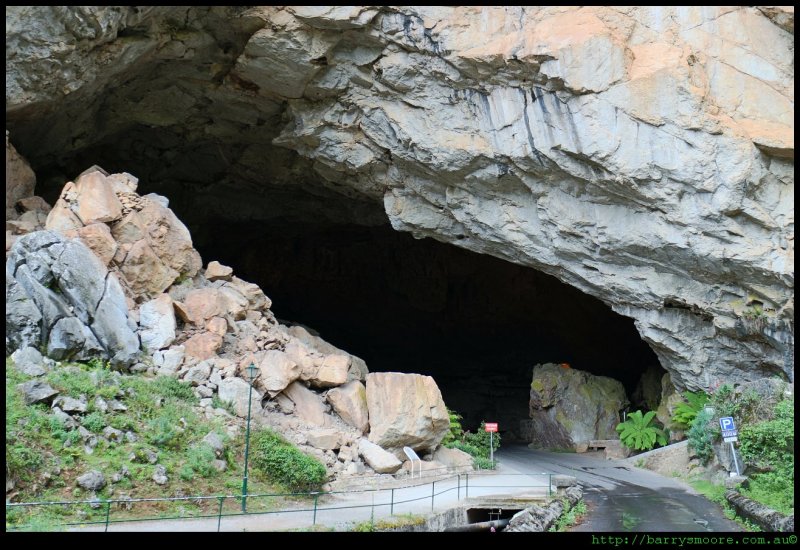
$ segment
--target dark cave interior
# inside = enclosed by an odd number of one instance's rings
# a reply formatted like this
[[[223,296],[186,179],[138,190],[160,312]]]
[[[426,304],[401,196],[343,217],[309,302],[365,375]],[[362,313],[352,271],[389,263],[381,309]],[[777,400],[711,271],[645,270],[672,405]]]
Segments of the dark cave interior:
[[[281,167],[282,178],[272,179],[265,173],[264,186],[238,180],[236,171],[214,181],[221,173],[197,161],[198,155],[181,157],[156,169],[146,148],[104,142],[79,154],[33,167],[40,179],[36,192],[53,202],[67,174],[76,175],[92,162],[112,172],[127,171],[140,178],[139,194],[155,192],[170,198],[170,206],[187,225],[206,265],[212,259],[231,266],[239,277],[257,283],[273,301],[273,311],[279,319],[309,327],[331,343],[364,359],[371,371],[417,372],[435,377],[448,407],[463,415],[463,427],[475,430],[482,420],[499,421],[501,431],[514,438],[520,420],[528,418],[528,402],[532,368],[540,362],[568,363],[574,368],[620,380],[630,397],[647,367],[660,365],[655,354],[640,338],[631,319],[618,315],[602,302],[539,271],[429,239],[419,240],[391,229],[380,204],[340,194],[316,183],[308,166],[291,151],[275,147],[272,162]],[[184,177],[194,165],[194,178]],[[152,130],[135,138],[152,137]]]
[[[656,356],[640,338],[632,321],[613,312],[608,306],[544,273],[428,239],[419,240],[385,226],[369,227],[354,225],[286,225],[279,227],[206,220],[202,228],[191,228],[203,257],[231,265],[241,277],[258,283],[273,300],[273,310],[279,319],[308,326],[335,345],[365,359],[371,371],[417,372],[435,377],[448,407],[462,414],[465,428],[475,429],[482,420],[500,422],[504,432],[517,429],[519,420],[528,417],[528,402],[532,368],[540,362],[568,363],[574,368],[618,379],[631,396],[645,368],[659,363]]]

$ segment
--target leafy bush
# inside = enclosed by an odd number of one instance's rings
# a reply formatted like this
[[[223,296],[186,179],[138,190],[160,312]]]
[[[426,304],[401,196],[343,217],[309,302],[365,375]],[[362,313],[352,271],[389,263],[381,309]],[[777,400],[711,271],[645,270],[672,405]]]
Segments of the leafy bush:
[[[686,401],[678,404],[675,409],[671,419],[674,427],[678,429],[685,430],[689,429],[697,415],[704,407],[708,401],[709,397],[705,392],[690,392],[686,391],[683,395]]]
[[[146,435],[147,440],[155,446],[163,448],[179,448],[179,443],[182,433],[171,419],[165,416],[161,416],[148,422],[148,429]]]
[[[699,411],[688,432],[687,433],[688,443],[700,460],[704,466],[712,459],[714,453],[713,446],[714,434],[712,421],[714,417],[713,413],[703,410]]]
[[[462,451],[474,457],[479,458],[484,458],[484,451],[473,445],[462,441],[456,441],[447,446],[454,448]]]
[[[252,462],[254,470],[273,481],[281,484],[293,492],[305,492],[319,489],[328,476],[325,467],[319,460],[302,452],[286,440],[279,434],[269,429],[262,429],[254,434],[252,438]]]
[[[782,469],[793,468],[794,460],[794,405],[793,400],[785,400],[776,404],[774,411],[774,419],[750,425],[746,425],[741,428],[740,441],[741,452],[745,462],[764,468]]]
[[[491,434],[485,430],[485,422],[482,422],[479,430],[475,433],[467,432],[463,435],[463,440],[468,443],[477,447],[483,451],[485,457],[489,458],[490,444],[490,440],[493,444],[494,451],[498,450],[500,446],[500,437],[499,433]]]
[[[550,532],[561,532],[566,531],[567,528],[575,524],[581,516],[585,515],[587,511],[587,507],[583,500],[579,500],[575,505],[570,508],[565,510],[562,514],[548,530]]]
[[[654,424],[656,412],[650,411],[643,415],[641,411],[637,410],[627,416],[626,421],[617,425],[616,431],[620,433],[620,441],[626,446],[632,449],[639,450],[652,450],[657,443],[662,446],[667,444],[667,436],[665,431]]]
[[[87,415],[83,420],[81,424],[85,428],[90,431],[94,433],[99,433],[107,426],[107,422],[104,414],[98,411],[96,411]]]
[[[191,480],[197,474],[204,478],[215,476],[218,472],[213,465],[216,456],[212,448],[206,444],[200,444],[189,449],[186,457],[187,461],[182,467],[180,471],[180,477],[185,480]]]
[[[155,395],[167,398],[175,398],[181,401],[186,401],[194,404],[197,400],[190,384],[169,376],[160,376],[150,382],[151,392]]]
[[[461,424],[462,416],[447,408],[450,424],[449,430],[445,435],[441,443],[443,446],[450,447],[450,444],[461,439],[464,432]]]

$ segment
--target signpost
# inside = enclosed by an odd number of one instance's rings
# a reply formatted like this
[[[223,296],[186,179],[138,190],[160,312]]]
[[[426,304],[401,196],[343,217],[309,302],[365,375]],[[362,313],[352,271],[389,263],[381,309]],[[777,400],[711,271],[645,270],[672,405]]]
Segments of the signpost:
[[[737,475],[741,475],[734,447],[734,442],[738,442],[738,433],[736,429],[734,421],[732,417],[721,417],[719,420],[720,425],[724,442],[729,443],[733,457]]]
[[[498,423],[485,423],[485,431],[490,433],[490,459],[494,467],[493,452],[493,433],[498,431]]]

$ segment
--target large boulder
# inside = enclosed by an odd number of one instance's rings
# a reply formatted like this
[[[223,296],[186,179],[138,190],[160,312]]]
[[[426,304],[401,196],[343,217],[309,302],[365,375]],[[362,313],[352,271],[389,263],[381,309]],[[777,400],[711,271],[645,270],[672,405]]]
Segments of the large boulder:
[[[242,417],[247,417],[248,411],[248,396],[252,395],[251,408],[251,414],[260,410],[260,403],[263,395],[256,389],[252,389],[252,394],[250,394],[250,385],[242,379],[237,377],[229,377],[222,380],[218,387],[218,393],[220,400],[232,403],[237,416]]]
[[[365,438],[361,438],[358,443],[358,452],[369,466],[378,473],[394,473],[401,468],[402,462],[393,454],[387,451]]]
[[[17,389],[23,394],[23,398],[26,404],[28,405],[41,402],[50,402],[59,392],[43,381],[37,380],[32,380],[27,382],[17,385]]]
[[[172,300],[168,294],[163,294],[141,305],[139,322],[140,328],[140,335],[143,348],[151,353],[158,350],[166,348],[174,342],[176,335],[176,320]]]
[[[343,385],[328,391],[327,396],[328,402],[332,405],[333,409],[345,422],[359,430],[362,434],[366,432],[369,426],[369,422],[366,392],[365,386],[359,380],[353,380]]]
[[[443,447],[439,447],[433,455],[433,460],[450,469],[461,472],[471,470],[473,469],[473,460],[472,456],[465,452],[458,449]]]
[[[586,372],[550,363],[534,366],[530,394],[531,446],[537,448],[574,450],[578,444],[598,439],[619,439],[615,427],[620,422],[619,413],[628,403],[624,388],[620,382],[607,377],[592,375]]]
[[[118,281],[84,243],[77,239],[66,239],[55,231],[37,231],[24,236],[17,240],[11,250],[6,266],[7,323],[20,329],[18,334],[10,333],[7,326],[7,341],[13,349],[24,346],[48,346],[48,355],[56,354],[58,359],[69,358],[87,359],[98,355],[108,359],[116,366],[128,366],[135,361],[139,353],[139,340],[135,332],[135,323],[129,318],[126,300]],[[26,322],[22,317],[31,312],[31,321]]]
[[[370,427],[369,440],[387,449],[399,449],[407,445],[418,451],[432,449],[439,444],[449,429],[449,417],[439,389],[432,377],[417,374],[389,373],[371,373],[367,376],[366,393]]]
[[[305,422],[312,425],[321,426],[325,426],[325,406],[321,397],[317,394],[304,386],[300,382],[294,381],[284,390],[283,394],[293,402],[295,407],[294,411],[296,416]]]
[[[258,387],[273,397],[280,393],[290,384],[299,378],[301,370],[299,365],[290,359],[284,352],[276,350],[269,350],[264,352],[262,357],[258,364],[260,372],[260,376],[256,383]]]

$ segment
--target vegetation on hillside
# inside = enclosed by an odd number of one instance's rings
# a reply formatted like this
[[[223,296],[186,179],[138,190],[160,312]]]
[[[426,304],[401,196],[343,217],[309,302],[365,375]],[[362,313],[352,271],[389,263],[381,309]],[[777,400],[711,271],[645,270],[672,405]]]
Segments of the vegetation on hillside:
[[[772,392],[768,395],[762,395],[751,389],[740,391],[724,384],[709,397],[708,404],[715,412],[700,411],[692,423],[688,432],[689,446],[704,465],[710,463],[714,457],[714,445],[721,443],[721,430],[717,419],[723,417],[734,417],[738,430],[738,456],[748,468],[748,486],[740,489],[741,493],[767,506],[785,514],[792,514],[794,507],[794,398],[781,389]]]
[[[60,392],[59,396],[71,397],[84,403],[87,411],[59,418],[47,403],[27,405],[16,385],[32,379],[15,368],[13,360],[6,358],[6,476],[15,486],[7,495],[8,502],[25,502],[184,497],[207,495],[235,495],[241,492],[244,460],[244,430],[239,429],[231,438],[228,427],[242,423],[220,409],[211,414],[201,407],[190,385],[171,377],[149,377],[112,372],[101,362],[63,364],[39,378]],[[6,509],[6,527],[12,529],[24,527],[43,531],[65,523],[101,521],[105,518],[105,504]],[[111,507],[111,521],[128,517],[189,516],[218,512],[216,500],[185,500],[131,505],[116,504]],[[247,491],[251,494],[284,492],[270,475],[252,478]],[[99,471],[105,478],[107,484],[95,493],[78,487],[77,478],[88,471]],[[272,498],[248,498],[248,510],[268,510],[276,506]],[[220,458],[203,439],[213,431],[225,446]],[[168,481],[161,486],[152,478],[159,467],[164,467]],[[224,501],[224,513],[236,512],[238,498]]]

